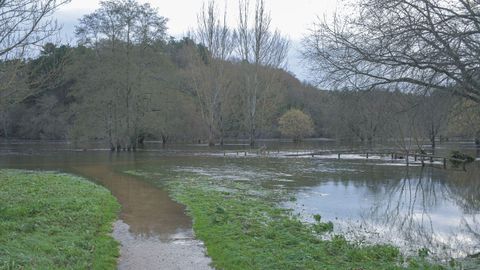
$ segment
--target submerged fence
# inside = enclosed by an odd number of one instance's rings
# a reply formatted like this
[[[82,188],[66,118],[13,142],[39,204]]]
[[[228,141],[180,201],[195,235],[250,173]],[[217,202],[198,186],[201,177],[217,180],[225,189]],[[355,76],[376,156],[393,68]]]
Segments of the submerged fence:
[[[341,159],[343,155],[356,155],[365,156],[366,159],[368,159],[372,156],[387,156],[391,157],[391,160],[404,160],[408,166],[411,162],[424,166],[428,163],[432,164],[436,161],[441,163],[444,169],[448,169],[447,168],[448,161],[458,164],[462,165],[462,168],[465,170],[468,159],[461,159],[430,154],[414,152],[413,153],[409,152],[390,151],[319,151],[315,152],[291,154],[287,154],[284,156],[296,157],[307,156],[316,157],[314,156],[336,155],[337,159]]]

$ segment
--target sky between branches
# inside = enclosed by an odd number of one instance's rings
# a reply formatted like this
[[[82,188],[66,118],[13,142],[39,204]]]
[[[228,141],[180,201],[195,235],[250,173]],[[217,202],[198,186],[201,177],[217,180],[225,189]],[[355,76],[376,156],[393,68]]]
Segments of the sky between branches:
[[[337,0],[266,0],[267,6],[271,13],[273,27],[278,29],[291,40],[291,47],[288,59],[288,70],[292,72],[301,80],[308,80],[308,74],[299,57],[300,42],[303,36],[307,34],[309,29],[314,21],[319,17],[327,16],[333,13],[337,7]],[[168,34],[177,38],[184,36],[190,29],[194,28],[197,22],[197,14],[201,9],[203,2],[202,0],[137,0],[141,3],[149,3],[154,7],[158,8],[160,15],[169,19],[168,24]],[[90,13],[99,7],[100,0],[72,0],[72,2],[64,6],[54,15],[63,28],[59,38],[63,41],[74,42],[74,27],[82,16]],[[223,7],[226,3],[229,20],[229,24],[233,27],[236,25],[238,16],[238,0],[217,0],[218,7]],[[255,0],[250,0],[252,6]]]

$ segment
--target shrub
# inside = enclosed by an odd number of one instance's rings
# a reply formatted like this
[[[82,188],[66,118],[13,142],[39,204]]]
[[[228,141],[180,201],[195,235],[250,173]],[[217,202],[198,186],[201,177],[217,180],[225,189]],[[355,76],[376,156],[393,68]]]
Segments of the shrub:
[[[279,122],[279,129],[282,135],[292,138],[295,141],[299,141],[305,137],[314,134],[314,125],[312,120],[309,115],[306,114],[300,110],[296,109],[291,109],[284,114],[284,115],[280,117]]]

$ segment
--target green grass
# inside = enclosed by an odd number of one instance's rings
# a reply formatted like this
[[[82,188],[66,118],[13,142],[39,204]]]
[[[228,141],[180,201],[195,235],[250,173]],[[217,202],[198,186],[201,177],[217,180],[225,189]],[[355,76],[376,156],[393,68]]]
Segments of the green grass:
[[[182,180],[177,179],[164,183],[157,181],[158,175],[141,172],[128,172],[167,186],[173,198],[186,206],[194,221],[194,230],[198,238],[204,241],[208,253],[217,269],[443,269],[443,267],[431,265],[424,258],[404,258],[396,247],[388,245],[362,245],[348,242],[341,234],[325,239],[325,234],[332,231],[334,225],[329,222],[322,222],[320,214],[315,216],[316,223],[308,224],[300,221],[299,217],[284,209],[278,207],[278,201],[291,196],[281,191],[269,191],[254,183],[242,183],[230,181],[212,181],[204,177],[182,175]]]
[[[102,187],[75,176],[61,173],[13,170],[0,170],[0,269],[114,269],[119,252],[117,243],[110,234],[112,229],[112,223],[116,218],[120,206],[109,191]]]

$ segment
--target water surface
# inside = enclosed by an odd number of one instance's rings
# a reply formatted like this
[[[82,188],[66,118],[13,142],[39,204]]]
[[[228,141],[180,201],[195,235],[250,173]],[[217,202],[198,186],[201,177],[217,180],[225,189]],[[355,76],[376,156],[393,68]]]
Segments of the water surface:
[[[137,170],[157,173],[160,180],[179,173],[189,173],[207,176],[213,179],[225,179],[235,181],[257,181],[267,188],[288,190],[297,200],[291,203],[287,198],[282,206],[292,208],[307,222],[312,222],[312,214],[320,214],[323,220],[331,220],[335,226],[335,231],[344,234],[353,241],[369,243],[389,243],[398,246],[407,254],[415,254],[421,248],[429,249],[433,258],[443,260],[452,257],[460,257],[480,253],[480,162],[468,165],[466,170],[451,168],[445,171],[440,164],[424,167],[413,164],[407,167],[404,161],[392,161],[389,157],[372,156],[367,160],[364,156],[347,155],[339,161],[334,156],[295,158],[285,157],[285,154],[313,150],[359,149],[358,146],[348,146],[329,141],[314,141],[295,146],[286,142],[264,141],[271,155],[259,155],[242,143],[232,144],[224,148],[209,148],[203,145],[182,145],[163,149],[160,144],[150,144],[145,150],[134,153],[111,153],[107,151],[71,151],[70,146],[61,143],[43,144],[0,144],[0,163],[1,167],[57,170],[75,173],[94,180],[109,188],[122,204],[121,220],[128,225],[128,233],[139,239],[153,237],[159,241],[182,241],[193,238],[190,218],[185,215],[183,206],[171,201],[166,192],[151,184],[123,173],[128,170]],[[437,147],[437,155],[446,155],[453,149],[459,149],[477,157],[480,152],[469,143],[450,143]]]

